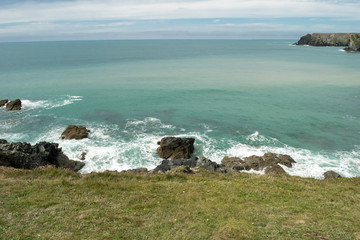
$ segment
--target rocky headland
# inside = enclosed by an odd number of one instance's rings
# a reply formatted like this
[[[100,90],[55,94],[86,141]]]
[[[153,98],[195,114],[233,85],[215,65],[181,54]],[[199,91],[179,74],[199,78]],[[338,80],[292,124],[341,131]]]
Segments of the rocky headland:
[[[360,51],[360,33],[314,33],[312,34],[308,34],[301,37],[299,41],[294,44],[296,45],[300,45],[321,46],[330,46],[345,47],[344,51],[345,50],[350,51]]]

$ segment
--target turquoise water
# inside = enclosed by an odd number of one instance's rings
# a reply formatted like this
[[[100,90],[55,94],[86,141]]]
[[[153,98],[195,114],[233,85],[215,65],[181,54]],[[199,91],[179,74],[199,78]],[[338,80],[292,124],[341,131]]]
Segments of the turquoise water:
[[[340,48],[323,48],[292,46],[290,41],[193,40],[143,40],[139,41],[88,41],[66,42],[0,43],[0,99],[12,99],[19,98],[23,100],[23,112],[7,112],[0,108],[0,137],[12,141],[25,141],[33,143],[40,141],[58,142],[68,156],[76,160],[83,151],[87,152],[86,165],[82,172],[114,170],[142,167],[152,168],[161,162],[156,153],[157,143],[164,135],[196,137],[196,154],[205,156],[219,163],[224,156],[246,157],[253,154],[260,155],[268,151],[290,155],[298,162],[293,169],[284,168],[292,175],[320,178],[325,170],[334,170],[348,177],[360,175],[360,54],[342,52]],[[91,130],[90,139],[78,141],[60,140],[59,137],[68,124],[82,124]]]

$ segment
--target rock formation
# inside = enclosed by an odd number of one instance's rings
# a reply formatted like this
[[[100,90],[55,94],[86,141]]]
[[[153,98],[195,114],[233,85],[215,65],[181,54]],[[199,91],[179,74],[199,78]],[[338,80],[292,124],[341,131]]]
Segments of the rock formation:
[[[333,171],[328,171],[323,174],[323,175],[325,179],[332,178],[341,178],[341,175]]]
[[[6,105],[8,103],[8,99],[4,99],[6,100],[0,100],[0,107],[2,107]]]
[[[7,103],[6,106],[7,111],[10,111],[21,110],[22,106],[21,101],[20,99],[17,99],[13,101]]]
[[[349,47],[344,50],[353,51],[360,51],[360,34],[354,34],[350,36],[350,40]]]
[[[163,160],[161,164],[157,166],[154,170],[154,172],[167,172],[177,168],[181,166],[186,166],[190,168],[191,169],[196,168],[200,168],[213,172],[226,172],[224,166],[220,165],[215,162],[211,161],[211,160],[204,157],[191,157],[193,158],[185,159]]]
[[[161,158],[173,160],[174,159],[189,159],[191,155],[194,151],[194,143],[195,139],[193,138],[184,138],[168,137],[164,137],[158,143],[158,145],[160,145],[157,149],[158,154]]]
[[[63,139],[74,139],[78,140],[86,138],[88,138],[88,135],[90,131],[88,130],[84,127],[83,126],[69,125],[65,131],[61,134],[60,138]]]
[[[294,159],[293,159],[288,155],[279,154],[271,153],[266,153],[262,156],[257,156],[253,155],[242,159],[235,157],[223,157],[222,163],[228,172],[235,172],[243,170],[253,170],[260,171],[265,169],[265,174],[284,173],[286,172],[278,164],[286,165],[285,166],[291,168],[293,163],[296,163]]]
[[[70,160],[62,151],[56,143],[42,142],[36,144],[32,146],[31,144],[22,142],[12,143],[8,143],[6,140],[0,139],[0,166],[4,166],[25,169],[32,169],[43,166],[52,165],[61,168],[69,169],[76,172],[80,170],[85,164],[81,162],[77,161]]]
[[[303,35],[300,39],[295,45],[300,45],[321,46],[342,46],[346,47],[345,50],[354,51],[360,51],[360,34],[358,33],[314,33],[312,34],[308,34],[304,36]]]

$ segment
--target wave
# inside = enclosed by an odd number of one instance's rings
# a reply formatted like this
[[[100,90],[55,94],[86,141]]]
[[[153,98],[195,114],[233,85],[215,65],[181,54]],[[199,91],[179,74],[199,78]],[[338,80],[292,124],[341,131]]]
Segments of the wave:
[[[97,124],[90,122],[77,122],[73,123],[84,125],[91,131],[89,139],[77,140],[60,140],[59,138],[66,125],[60,126],[50,126],[30,141],[33,144],[43,141],[57,142],[70,159],[79,160],[81,153],[86,152],[85,166],[81,171],[82,173],[97,172],[108,170],[120,171],[128,169],[144,167],[152,169],[161,163],[162,159],[158,157],[156,150],[158,146],[157,142],[164,136],[195,137],[195,155],[203,156],[220,163],[224,156],[238,157],[242,158],[253,155],[262,155],[268,152],[291,155],[297,163],[291,168],[283,167],[286,172],[293,176],[322,178],[322,174],[329,170],[335,171],[346,177],[360,176],[360,146],[356,146],[350,151],[330,151],[316,152],[286,145],[277,139],[263,135],[256,131],[240,138],[234,136],[227,138],[216,135],[209,126],[203,124],[201,131],[190,131],[167,124],[156,118],[149,117],[142,120],[132,119],[125,122],[123,126],[116,124]],[[8,135],[6,130],[0,133],[1,137],[11,141],[27,141],[30,137],[26,133],[22,134],[13,133]]]
[[[26,99],[22,100],[22,106],[23,110],[45,109],[50,109],[65,106],[73,103],[77,101],[81,101],[82,100],[82,96],[76,96],[66,95],[59,98],[60,99],[50,100],[28,100]]]

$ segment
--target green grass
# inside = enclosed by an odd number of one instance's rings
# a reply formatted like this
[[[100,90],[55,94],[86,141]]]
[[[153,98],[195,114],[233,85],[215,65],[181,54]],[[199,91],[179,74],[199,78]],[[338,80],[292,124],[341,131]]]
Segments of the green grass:
[[[141,175],[137,174],[108,172],[82,175],[62,170],[50,168],[29,171],[0,168],[0,239],[184,239],[360,239],[360,178],[321,180],[284,176],[264,176],[248,174],[225,174],[201,173],[192,175],[174,174]]]

